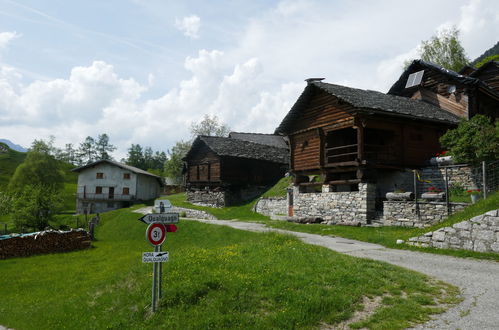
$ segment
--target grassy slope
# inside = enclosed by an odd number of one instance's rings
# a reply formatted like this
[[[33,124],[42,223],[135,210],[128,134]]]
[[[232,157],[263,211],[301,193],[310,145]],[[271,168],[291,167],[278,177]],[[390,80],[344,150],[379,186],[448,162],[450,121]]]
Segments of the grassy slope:
[[[220,219],[237,219],[256,222],[262,222],[272,227],[296,231],[349,238],[379,244],[392,248],[415,250],[461,257],[472,257],[484,259],[499,260],[499,255],[491,253],[481,253],[470,251],[464,251],[429,248],[420,248],[396,244],[397,239],[407,240],[409,238],[459,222],[498,208],[499,202],[499,192],[490,196],[485,200],[480,200],[477,204],[471,205],[461,212],[454,214],[445,221],[431,227],[422,229],[416,228],[392,227],[381,227],[377,228],[369,227],[357,227],[335,226],[317,224],[311,225],[298,224],[281,221],[274,221],[267,217],[251,211],[255,201],[241,206],[220,209],[196,206],[185,201],[185,194],[179,194],[167,196],[174,205],[190,208],[194,208],[206,211],[216,216]]]
[[[170,251],[170,262],[165,265],[163,276],[165,282],[163,297],[159,312],[154,315],[149,314],[151,279],[151,264],[141,264],[141,252],[153,250],[144,239],[145,225],[137,220],[139,216],[124,209],[103,214],[94,248],[84,251],[4,260],[0,260],[0,324],[17,329],[98,329],[107,328],[154,329],[158,328],[179,329],[231,328],[246,329],[287,328],[315,328],[322,324],[333,324],[349,318],[360,305],[363,296],[389,295],[383,299],[385,304],[369,321],[357,325],[371,328],[398,329],[410,326],[410,320],[420,322],[428,319],[429,313],[440,310],[433,303],[433,297],[439,297],[441,284],[430,283],[423,275],[384,263],[345,256],[326,249],[304,244],[294,238],[270,233],[266,234],[245,232],[221,226],[213,226],[190,221],[180,221],[178,233],[168,235],[165,250]],[[455,298],[455,288],[445,286]]]
[[[0,190],[3,190],[8,184],[12,175],[13,175],[17,166],[23,162],[26,156],[26,153],[22,153],[11,149],[6,153],[0,153]]]

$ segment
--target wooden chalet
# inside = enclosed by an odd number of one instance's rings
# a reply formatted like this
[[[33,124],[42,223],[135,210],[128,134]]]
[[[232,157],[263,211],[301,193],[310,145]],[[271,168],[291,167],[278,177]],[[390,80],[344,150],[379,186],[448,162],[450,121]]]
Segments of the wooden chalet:
[[[356,191],[360,182],[376,182],[383,171],[422,166],[428,159],[441,150],[438,139],[447,129],[455,127],[460,119],[458,115],[444,110],[432,104],[415,99],[321,82],[322,79],[307,79],[308,84],[299,98],[274,133],[285,135],[289,138],[290,152],[290,169],[294,177],[294,185],[309,186],[331,185],[333,191]],[[311,181],[312,175],[317,177]]]
[[[224,206],[234,204],[252,198],[261,193],[263,189],[273,184],[283,177],[288,168],[288,151],[287,146],[283,147],[246,141],[256,135],[243,134],[245,139],[207,136],[198,136],[193,143],[192,147],[184,158],[184,165],[187,199],[192,202],[214,206]],[[283,140],[282,136],[266,137],[262,134],[260,138],[270,140]]]
[[[434,64],[420,60],[415,60],[403,73],[398,80],[390,89],[388,94],[402,96],[429,103],[448,111],[462,118],[469,119],[478,113],[499,120],[499,63],[494,61],[488,62],[478,69],[467,66],[457,73]]]

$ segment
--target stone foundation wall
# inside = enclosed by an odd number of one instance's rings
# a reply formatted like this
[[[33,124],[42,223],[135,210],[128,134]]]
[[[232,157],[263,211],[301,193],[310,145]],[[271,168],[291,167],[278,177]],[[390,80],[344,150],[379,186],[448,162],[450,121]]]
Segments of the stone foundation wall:
[[[418,217],[414,201],[383,201],[383,225],[388,226],[419,227],[419,228],[433,225],[442,221],[448,217],[446,203],[438,202],[418,202],[419,212],[419,217]],[[468,205],[463,203],[450,203],[450,213],[452,214],[463,209]]]
[[[462,222],[455,224],[451,227],[445,227],[433,232],[417,237],[410,238],[408,244],[423,247],[431,247],[449,249],[460,249],[481,252],[494,252],[499,253],[499,210],[495,210]]]
[[[322,193],[299,193],[298,187],[294,187],[294,203],[293,207],[294,213],[294,217],[300,218],[321,217],[327,224],[333,224],[357,221],[363,224],[367,224],[374,215],[375,211],[375,198],[376,196],[375,185],[366,183],[358,183],[359,191],[347,192],[330,192],[330,186],[326,185],[322,187]]]
[[[212,220],[216,220],[218,219],[214,216],[204,211],[185,208],[177,207],[172,207],[170,212],[175,212],[180,214],[185,213],[185,217],[188,218],[201,219]]]
[[[203,190],[186,190],[186,200],[191,203],[196,205],[212,207],[224,207],[226,204],[226,191]]]
[[[76,229],[78,230],[64,231],[45,231],[24,236],[16,236],[9,238],[0,240],[0,259],[3,259],[15,257],[24,257],[39,254],[43,254],[61,252],[66,252],[81,249],[89,248],[91,244],[90,236],[88,232],[82,229]]]
[[[477,167],[463,166],[457,167],[448,167],[447,170],[448,174],[449,186],[458,185],[466,189],[472,189],[481,188],[483,180],[481,168]],[[427,192],[429,187],[433,186],[443,190],[445,190],[445,168],[437,166],[429,166],[421,169],[420,173],[422,180],[427,180],[432,182],[418,182],[418,192]]]
[[[280,215],[287,215],[288,210],[287,201],[286,197],[272,197],[270,198],[260,198],[255,205],[254,210],[256,212],[267,216]]]

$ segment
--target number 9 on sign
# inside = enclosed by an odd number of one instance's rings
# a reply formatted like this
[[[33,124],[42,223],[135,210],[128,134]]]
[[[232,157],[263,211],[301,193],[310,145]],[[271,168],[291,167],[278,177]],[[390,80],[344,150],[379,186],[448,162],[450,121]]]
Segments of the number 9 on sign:
[[[148,226],[148,227],[146,231],[146,239],[154,246],[160,245],[164,242],[166,235],[166,229],[164,225],[160,223],[153,223]]]

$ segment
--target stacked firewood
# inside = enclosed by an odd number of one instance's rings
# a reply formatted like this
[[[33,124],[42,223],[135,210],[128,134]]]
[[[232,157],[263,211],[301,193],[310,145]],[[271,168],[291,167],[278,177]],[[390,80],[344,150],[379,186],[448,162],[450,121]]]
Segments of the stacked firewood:
[[[88,232],[82,229],[76,229],[78,230],[64,231],[60,231],[50,230],[23,236],[14,234],[9,238],[0,240],[0,259],[29,256],[37,254],[44,254],[49,253],[64,252],[81,249],[89,248],[91,245],[91,241]]]

